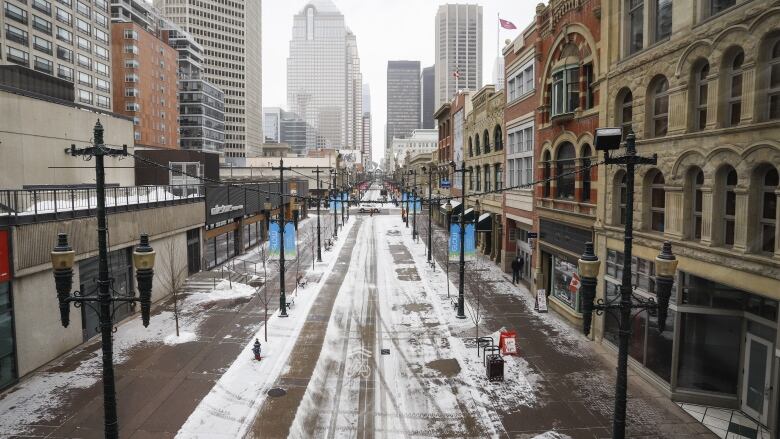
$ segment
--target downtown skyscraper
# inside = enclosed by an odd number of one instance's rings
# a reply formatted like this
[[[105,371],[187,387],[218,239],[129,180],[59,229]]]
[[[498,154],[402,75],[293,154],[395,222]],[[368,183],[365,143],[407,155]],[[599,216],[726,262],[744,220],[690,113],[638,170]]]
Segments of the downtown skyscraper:
[[[192,35],[204,49],[203,77],[224,92],[225,134],[224,149],[226,162],[244,166],[246,157],[260,156],[263,141],[262,126],[261,2],[254,0],[234,0],[227,2],[216,0],[155,0],[155,5],[160,8],[164,16]]]
[[[418,129],[421,123],[421,116],[420,61],[388,61],[387,68],[387,114],[386,137],[386,148],[390,148],[394,137],[405,138],[411,135],[413,130]]]
[[[443,103],[447,103],[460,90],[478,90],[482,84],[482,62],[483,56],[482,43],[483,27],[482,23],[483,19],[482,7],[478,5],[460,4],[444,4],[439,7],[436,17],[435,42],[435,89],[436,97],[435,108],[439,108]]]
[[[312,0],[306,4],[300,12],[294,16],[292,38],[290,42],[287,63],[287,105],[289,110],[297,114],[313,128],[307,135],[307,149],[330,148],[360,150],[363,142],[362,77],[360,70],[360,62],[355,35],[346,27],[344,16],[330,0]]]

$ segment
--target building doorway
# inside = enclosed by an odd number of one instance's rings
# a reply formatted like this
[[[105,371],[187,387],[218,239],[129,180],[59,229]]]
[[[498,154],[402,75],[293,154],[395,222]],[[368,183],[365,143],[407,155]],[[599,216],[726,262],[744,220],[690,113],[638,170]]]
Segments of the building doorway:
[[[772,352],[772,343],[748,332],[746,336],[746,344],[744,362],[744,371],[742,395],[742,410],[763,424],[768,426],[768,419],[771,391],[771,363],[773,359]]]

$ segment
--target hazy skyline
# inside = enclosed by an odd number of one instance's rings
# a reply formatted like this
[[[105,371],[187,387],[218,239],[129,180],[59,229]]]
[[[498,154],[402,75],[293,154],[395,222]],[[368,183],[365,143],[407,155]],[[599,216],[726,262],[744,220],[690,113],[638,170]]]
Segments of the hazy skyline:
[[[387,60],[412,60],[421,62],[421,67],[426,67],[434,64],[434,29],[436,13],[439,5],[449,3],[441,0],[332,0],[344,15],[347,25],[356,35],[364,83],[369,84],[371,93],[372,132],[373,136],[372,150],[375,161],[384,155],[384,130],[386,122],[386,78]],[[263,107],[278,106],[287,109],[286,94],[286,60],[289,54],[289,44],[292,34],[292,19],[309,2],[305,0],[282,1],[278,0],[265,0],[263,6]],[[503,48],[503,40],[514,38],[531,23],[537,2],[521,2],[506,0],[463,2],[483,5],[484,26],[483,43],[484,55],[482,68],[484,81],[490,81],[494,62],[497,55],[496,46],[497,13],[517,26],[517,30],[501,30],[499,44]]]

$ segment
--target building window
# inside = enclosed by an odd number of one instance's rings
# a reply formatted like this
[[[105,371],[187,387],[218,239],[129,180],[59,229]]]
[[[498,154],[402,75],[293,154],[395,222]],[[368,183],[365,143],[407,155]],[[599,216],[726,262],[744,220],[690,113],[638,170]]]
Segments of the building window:
[[[616,197],[617,201],[617,223],[621,225],[625,225],[627,220],[627,185],[625,172],[622,172],[615,176],[615,188],[613,192],[613,197]]]
[[[140,111],[140,105],[137,103],[126,103],[125,108],[125,110],[131,112],[135,112]]]
[[[573,112],[579,107],[579,66],[567,67],[553,73],[552,80],[552,116],[560,115]]]
[[[588,168],[591,166],[591,147],[586,143],[582,148],[581,159],[581,165],[583,170],[580,174],[582,177],[581,202],[591,202],[591,169]]]
[[[109,53],[108,49],[98,45],[95,45],[95,53],[98,58],[108,61],[109,59]]]
[[[90,75],[86,73],[82,72],[78,72],[78,81],[81,85],[85,85],[91,87],[92,87],[93,83],[93,77]]]
[[[669,37],[671,35],[672,25],[672,0],[655,0],[655,43]]]
[[[706,7],[706,16],[711,16],[716,15],[729,8],[736,4],[736,0],[707,0]]]
[[[72,33],[69,31],[60,27],[57,27],[57,31],[56,35],[57,39],[68,43],[72,44]]]
[[[25,66],[29,66],[29,55],[27,52],[14,48],[15,47],[6,46],[6,60]]]
[[[777,201],[778,195],[775,193],[778,188],[778,170],[774,167],[767,166],[759,170],[758,180],[759,184],[760,192],[761,214],[759,218],[759,233],[760,251],[774,254],[775,248],[775,238],[777,223]]]
[[[473,157],[473,142],[471,137],[469,137],[468,142],[468,155],[469,157]]]
[[[492,189],[491,184],[490,165],[485,164],[483,168],[484,176],[484,192],[490,192]]]
[[[68,80],[69,81],[73,81],[74,77],[74,72],[72,68],[66,66],[60,65],[58,67],[58,71],[57,76],[62,79]]]
[[[91,35],[92,31],[92,27],[89,23],[78,18],[76,20],[76,26],[78,30],[87,35]]]
[[[727,77],[726,84],[727,88],[726,113],[726,126],[735,126],[739,124],[741,117],[742,91],[742,86],[743,72],[742,67],[744,60],[744,54],[741,49],[733,55],[727,69]]]
[[[507,83],[508,95],[508,102],[511,102],[533,91],[534,89],[533,66],[533,61],[530,61],[515,72],[511,73]]]
[[[664,190],[665,183],[664,176],[660,171],[656,171],[652,177],[651,183],[649,188],[650,192],[650,229],[654,231],[664,232],[665,188]]]
[[[92,42],[87,39],[80,36],[77,36],[77,47],[82,50],[89,52],[91,52],[91,43]]]
[[[138,46],[134,45],[125,45],[124,50],[125,53],[138,54]]]
[[[77,7],[76,5],[77,12],[84,16],[88,18],[91,18],[91,8],[85,4],[80,1],[77,1]]]
[[[469,190],[475,190],[475,177],[473,169],[473,167],[469,167],[467,173],[468,171],[469,177]],[[478,175],[476,178],[478,179]]]
[[[595,104],[595,81],[592,62],[583,66],[585,85],[585,109],[591,109]]]
[[[32,19],[33,28],[41,32],[51,35],[52,33],[52,24],[48,21],[33,14],[33,21]]]
[[[6,1],[4,6],[5,12],[5,17],[9,18],[21,23],[26,24],[28,23],[28,15],[27,11],[7,1]]]
[[[650,101],[652,118],[651,123],[651,137],[661,137],[666,135],[668,130],[669,103],[668,82],[663,76],[655,80],[650,93]]]
[[[476,186],[475,191],[480,193],[481,189],[481,171],[479,167],[478,167],[473,170],[473,174],[475,175],[476,179]]]
[[[709,65],[705,60],[694,70],[693,79],[693,96],[694,129],[698,131],[702,130],[706,127],[707,119],[708,91],[708,85]]]
[[[139,93],[139,92],[137,88],[125,88],[125,96],[128,97],[138,97]]]
[[[15,382],[17,377],[15,348],[16,344],[14,336],[14,320],[11,289],[12,282],[2,282],[0,285],[0,389],[4,388]]]
[[[720,192],[720,211],[722,238],[721,242],[727,246],[733,246],[735,234],[736,196],[735,188],[738,182],[738,177],[734,168],[727,165],[718,172]]]
[[[109,109],[111,108],[110,98],[101,95],[97,95],[96,100],[96,102],[97,106],[102,108]]]
[[[501,164],[495,164],[494,167],[494,186],[497,191],[502,189],[503,180],[502,173],[502,169]]]
[[[26,46],[29,41],[28,36],[28,32],[24,30],[11,25],[7,23],[5,25],[5,35],[7,39]]]
[[[551,178],[550,174],[551,168],[551,157],[549,151],[545,151],[543,158],[543,182],[544,180],[543,189],[543,197],[551,197]]]
[[[704,176],[703,172],[700,168],[696,167],[689,172],[688,183],[690,190],[689,196],[691,201],[690,205],[691,211],[691,226],[690,235],[693,239],[700,240],[702,235],[703,201],[703,194],[702,189],[704,182]]]
[[[54,66],[53,62],[47,59],[36,56],[34,58],[34,69],[50,75],[54,73]]]
[[[618,94],[617,105],[617,110],[616,112],[618,120],[617,121],[622,130],[623,140],[632,129],[633,99],[631,91],[629,89],[625,89]]]
[[[496,125],[494,129],[494,149],[495,151],[499,151],[503,150],[503,134],[500,126]]]
[[[79,89],[78,92],[78,100],[82,103],[91,105],[93,101],[93,93],[86,90],[83,90]]]
[[[63,23],[68,25],[72,25],[72,14],[58,7],[57,9],[56,7],[56,16],[57,20]]]
[[[490,137],[488,131],[489,130],[484,130],[483,133],[484,153],[487,154],[490,152]]]
[[[109,70],[109,66],[106,64],[98,62],[96,62],[95,65],[95,69],[98,74],[101,74],[107,77],[110,75]]]
[[[108,33],[100,29],[95,28],[94,31],[95,38],[99,41],[105,44],[109,44],[109,40]]]
[[[627,0],[628,24],[628,54],[632,54],[642,50],[643,46],[644,30],[644,0]]]
[[[780,38],[772,45],[768,62],[768,81],[769,81],[767,93],[768,107],[768,119],[780,119]]]
[[[106,92],[106,93],[110,92],[110,83],[106,80],[100,78],[96,78],[96,87],[99,91]]]
[[[572,286],[572,280],[577,272],[577,266],[558,257],[553,255],[552,258],[552,273],[551,277],[552,285],[552,294],[556,299],[569,307],[576,312],[580,312],[579,290]]]
[[[508,160],[508,187],[514,187],[515,185],[514,164],[515,160]]]
[[[73,51],[64,47],[58,45],[57,48],[57,57],[62,60],[67,61],[72,63],[73,61]]]
[[[556,198],[568,200],[574,200],[575,192],[575,177],[574,172],[576,165],[576,155],[574,147],[571,143],[565,142],[559,147],[556,158],[556,185],[557,189]]]
[[[124,32],[124,39],[138,40],[138,35],[137,31],[128,29],[127,28]]]
[[[478,156],[481,154],[480,140],[480,136],[478,134],[474,136],[475,146],[475,155]]]

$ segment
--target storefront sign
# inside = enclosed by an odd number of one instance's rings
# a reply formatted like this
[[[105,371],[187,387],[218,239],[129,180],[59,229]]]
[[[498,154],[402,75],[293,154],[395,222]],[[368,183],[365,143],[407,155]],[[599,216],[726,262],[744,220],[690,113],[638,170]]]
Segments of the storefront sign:
[[[519,353],[517,348],[516,339],[516,331],[500,331],[499,348],[502,355],[518,355]]]
[[[538,312],[542,312],[546,313],[548,311],[547,306],[547,298],[545,289],[538,289],[536,297],[536,308]]]
[[[11,279],[10,272],[10,257],[9,246],[8,231],[0,231],[0,282],[7,281]]]
[[[578,275],[575,271],[572,275],[571,280],[568,288],[571,293],[576,294],[580,287],[580,280]]]
[[[447,179],[442,179],[440,182],[440,187],[446,189],[450,188],[450,181]]]
[[[211,215],[217,215],[234,211],[242,210],[245,207],[242,205],[217,205],[210,210]]]
[[[527,232],[527,238],[529,239],[536,238],[538,237],[538,233],[536,232]]]

